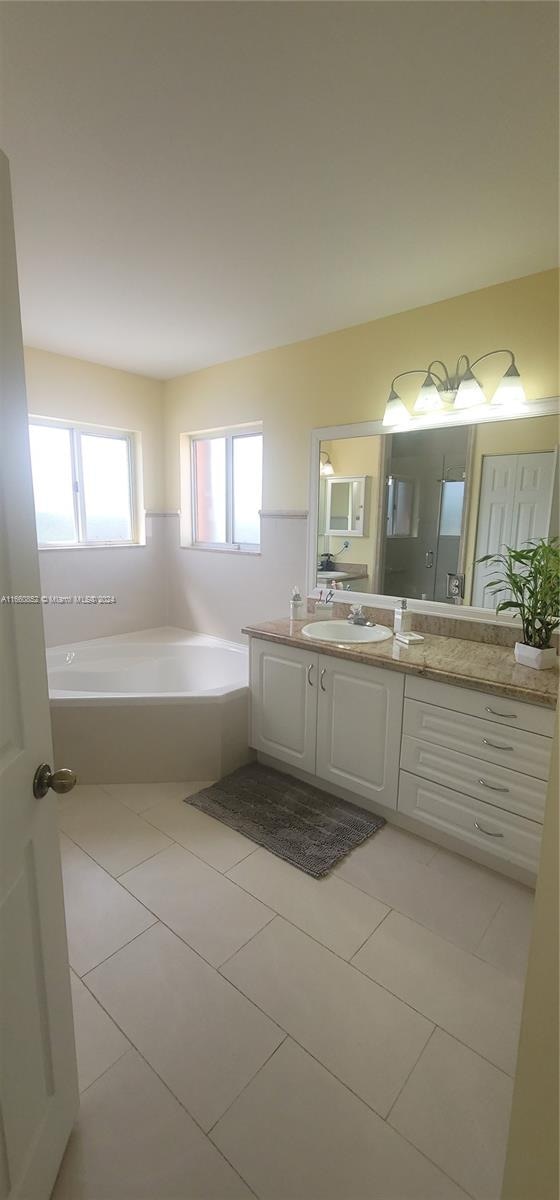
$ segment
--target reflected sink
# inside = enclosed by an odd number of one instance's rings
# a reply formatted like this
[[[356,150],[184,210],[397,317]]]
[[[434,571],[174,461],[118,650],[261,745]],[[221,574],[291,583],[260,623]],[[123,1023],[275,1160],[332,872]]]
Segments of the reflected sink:
[[[385,641],[393,636],[393,631],[387,627],[379,624],[370,626],[354,625],[345,620],[332,620],[313,622],[303,627],[301,631],[305,637],[315,640],[342,644],[359,643],[368,643]]]

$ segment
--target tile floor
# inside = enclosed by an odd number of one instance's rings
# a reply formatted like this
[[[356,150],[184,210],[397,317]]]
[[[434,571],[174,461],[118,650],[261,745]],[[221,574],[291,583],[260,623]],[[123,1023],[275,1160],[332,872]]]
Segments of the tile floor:
[[[498,1200],[503,1167],[532,907],[530,890],[390,826],[352,853],[327,879],[315,881],[181,801],[202,784],[82,786],[60,803],[61,842],[82,1109],[54,1190],[54,1200],[221,1200],[255,1197],[271,1200]]]

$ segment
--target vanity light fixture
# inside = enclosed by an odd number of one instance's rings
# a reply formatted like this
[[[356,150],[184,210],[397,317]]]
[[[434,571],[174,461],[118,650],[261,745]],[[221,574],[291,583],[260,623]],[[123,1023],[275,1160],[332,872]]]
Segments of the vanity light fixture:
[[[433,360],[427,368],[414,369],[402,372],[393,379],[383,419],[384,426],[410,425],[412,417],[436,413],[450,413],[467,409],[480,408],[489,402],[473,370],[478,363],[497,354],[508,354],[511,361],[492,399],[491,404],[500,406],[507,411],[518,411],[527,401],[513,353],[509,349],[491,351],[481,356],[472,363],[466,355],[460,355],[452,375],[443,360]],[[422,374],[424,379],[411,414],[395,389],[397,379],[413,374]]]
[[[402,400],[395,391],[392,385],[388,399],[383,420],[383,425],[388,426],[399,425],[404,424],[409,421],[410,415]]]
[[[334,469],[327,451],[320,451],[320,475],[325,477],[334,475]]]

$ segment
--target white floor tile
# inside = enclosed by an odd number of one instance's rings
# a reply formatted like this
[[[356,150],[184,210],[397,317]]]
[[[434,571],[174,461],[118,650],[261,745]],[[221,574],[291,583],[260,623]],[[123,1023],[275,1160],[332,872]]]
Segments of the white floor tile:
[[[120,877],[120,882],[212,965],[217,966],[224,962],[271,920],[275,914],[224,876],[179,845],[173,845]]]
[[[207,862],[217,870],[224,872],[257,849],[256,844],[234,830],[195,808],[177,799],[171,799],[158,804],[144,813],[144,818],[177,842]]]
[[[392,912],[353,959],[353,964],[370,977],[504,1070],[513,1075],[516,1060],[523,991],[521,983],[396,912]]]
[[[64,832],[106,870],[117,876],[169,845],[169,839],[109,795],[99,786],[84,786],[78,788],[67,796],[59,798],[59,825]]]
[[[133,1043],[202,1127],[209,1129],[253,1076],[283,1039],[284,1033],[169,930],[158,924],[88,975],[87,984]]]
[[[133,898],[129,893],[70,840],[61,836],[61,852],[70,965],[79,976],[84,974],[150,926],[155,923],[155,917]]]
[[[339,1078],[383,1116],[387,1113],[432,1031],[431,1023],[278,916],[222,969],[222,973]]]
[[[75,973],[71,972],[71,985],[79,1084],[81,1093],[122,1056],[130,1048],[130,1044],[114,1023],[108,1016]]]
[[[105,784],[101,785],[103,790],[138,814],[142,813],[160,803],[164,803],[174,799],[181,800],[208,785],[204,782],[177,782],[166,782],[162,783],[133,783]]]
[[[287,1040],[213,1129],[211,1137],[262,1200],[465,1200],[464,1193],[298,1046]]]
[[[465,949],[474,950],[499,906],[500,899],[493,889],[481,889],[478,880],[465,875],[460,867],[454,874],[452,863],[448,872],[433,869],[432,854],[428,860],[421,861],[414,855],[412,845],[401,840],[407,835],[400,834],[400,839],[386,840],[387,829],[352,852],[336,870],[338,876],[376,898]]]
[[[477,955],[507,973],[521,979],[525,977],[533,924],[534,892],[520,885],[516,890],[512,888],[505,898],[477,947]]]
[[[186,1200],[248,1200],[251,1194],[239,1177],[138,1054],[132,1049],[83,1094],[79,1121],[71,1137],[51,1200]]]
[[[388,912],[387,907],[333,875],[317,880],[271,854],[262,848],[227,873],[228,877],[301,929],[342,957],[350,958]]]
[[[499,1200],[505,1158],[513,1084],[510,1078],[442,1031],[437,1029],[419,1062],[412,1073],[390,1116],[390,1123],[473,1196],[480,1200]]]

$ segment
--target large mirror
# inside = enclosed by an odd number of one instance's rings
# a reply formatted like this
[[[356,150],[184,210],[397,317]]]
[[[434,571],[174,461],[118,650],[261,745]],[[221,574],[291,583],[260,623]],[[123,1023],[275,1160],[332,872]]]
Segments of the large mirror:
[[[522,418],[367,435],[361,426],[359,436],[332,436],[320,442],[313,583],[322,590],[332,582],[352,592],[495,609],[496,601],[487,586],[492,576],[477,560],[506,546],[520,547],[530,539],[558,535],[558,415],[528,415]]]

